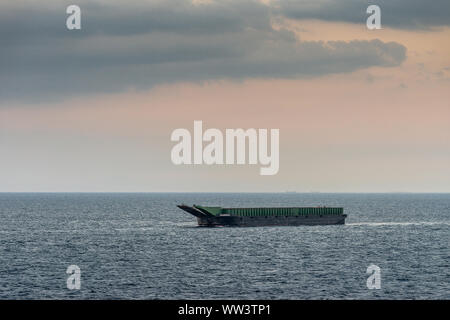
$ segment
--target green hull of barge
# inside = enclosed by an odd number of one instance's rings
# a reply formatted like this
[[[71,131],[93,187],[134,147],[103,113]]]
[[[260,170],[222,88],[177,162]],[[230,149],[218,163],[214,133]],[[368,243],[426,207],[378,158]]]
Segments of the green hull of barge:
[[[193,215],[197,218],[199,226],[205,226],[209,227],[218,226],[286,226],[309,225],[322,225],[345,224],[345,218],[347,217],[343,212],[343,208],[329,207],[289,207],[247,208],[231,208],[213,207],[178,205],[179,208]]]

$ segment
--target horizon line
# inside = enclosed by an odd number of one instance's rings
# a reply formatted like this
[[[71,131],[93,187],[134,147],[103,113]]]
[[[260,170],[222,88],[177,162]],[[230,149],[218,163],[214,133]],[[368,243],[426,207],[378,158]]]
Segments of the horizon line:
[[[414,191],[373,191],[369,192],[359,191],[343,191],[339,192],[329,191],[324,192],[318,191],[253,191],[255,192],[249,191],[0,191],[0,194],[23,193],[28,193],[65,194],[69,193],[86,194],[125,194],[168,194],[172,193],[177,194],[203,194],[207,193],[226,194],[235,194],[239,193],[248,194],[450,194],[450,191],[442,191],[430,192],[422,191],[418,192]]]

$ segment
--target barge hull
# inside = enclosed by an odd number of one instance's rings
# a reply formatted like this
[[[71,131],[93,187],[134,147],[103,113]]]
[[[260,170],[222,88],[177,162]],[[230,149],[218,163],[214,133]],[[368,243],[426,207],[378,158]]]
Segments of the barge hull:
[[[237,216],[221,217],[211,217],[205,218],[201,217],[197,217],[198,225],[204,227],[230,226],[235,227],[246,227],[269,226],[281,226],[322,225],[341,225],[345,224],[346,215],[341,216],[324,216],[320,217],[304,216],[273,216],[251,217],[241,217]]]

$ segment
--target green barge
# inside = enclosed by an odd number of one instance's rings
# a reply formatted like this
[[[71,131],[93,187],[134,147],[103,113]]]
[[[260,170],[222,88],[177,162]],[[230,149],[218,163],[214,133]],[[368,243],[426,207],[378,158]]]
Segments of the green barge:
[[[342,207],[279,207],[245,208],[230,208],[197,206],[199,205],[188,206],[183,204],[177,206],[181,209],[191,214],[197,218],[198,225],[207,227],[224,226],[234,226],[238,227],[249,226],[287,226],[310,225],[338,225],[345,224],[346,215]]]

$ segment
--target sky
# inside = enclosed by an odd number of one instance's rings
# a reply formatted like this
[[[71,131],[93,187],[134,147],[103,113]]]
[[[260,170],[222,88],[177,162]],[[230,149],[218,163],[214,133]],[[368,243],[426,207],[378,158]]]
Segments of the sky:
[[[8,1],[0,2],[0,192],[406,192],[450,192],[450,2],[415,0],[380,1],[333,0],[219,1],[206,0],[134,1]],[[174,129],[185,128],[192,132],[194,120],[202,120],[205,129],[250,128],[280,129],[280,169],[275,176],[260,176],[258,165],[173,165],[170,155],[175,143],[169,139]],[[76,3],[81,9],[81,30],[66,30],[66,6]],[[370,31],[366,26],[368,4],[380,5],[382,29]]]

